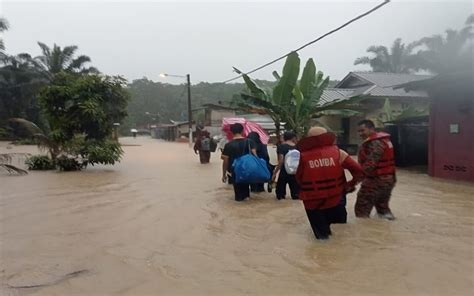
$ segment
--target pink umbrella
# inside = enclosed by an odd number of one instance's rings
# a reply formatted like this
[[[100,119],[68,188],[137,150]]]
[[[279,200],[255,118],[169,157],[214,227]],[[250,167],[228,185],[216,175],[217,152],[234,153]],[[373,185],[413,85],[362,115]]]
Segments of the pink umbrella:
[[[257,132],[259,135],[261,140],[263,144],[268,144],[269,140],[269,136],[268,135],[259,124],[251,121],[246,120],[245,118],[240,118],[235,117],[231,118],[223,118],[222,125],[222,131],[225,133],[228,140],[231,140],[233,136],[230,130],[230,125],[234,124],[235,123],[239,123],[243,125],[244,126],[244,130],[243,135],[245,138],[251,132]]]

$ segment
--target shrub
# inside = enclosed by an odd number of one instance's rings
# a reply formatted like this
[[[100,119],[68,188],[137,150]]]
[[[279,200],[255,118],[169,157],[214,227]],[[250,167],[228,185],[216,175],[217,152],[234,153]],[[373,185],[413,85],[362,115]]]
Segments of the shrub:
[[[62,155],[56,159],[56,163],[58,167],[61,171],[77,171],[81,170],[87,166],[87,162],[82,161],[81,159],[76,157],[64,155]]]
[[[119,143],[115,141],[110,140],[100,141],[95,140],[87,141],[80,153],[83,157],[87,159],[88,164],[92,165],[97,164],[110,165],[114,165],[116,161],[120,161],[123,151]]]
[[[25,163],[28,167],[29,170],[51,170],[55,169],[55,165],[52,159],[45,155],[36,155],[28,158],[25,162]]]

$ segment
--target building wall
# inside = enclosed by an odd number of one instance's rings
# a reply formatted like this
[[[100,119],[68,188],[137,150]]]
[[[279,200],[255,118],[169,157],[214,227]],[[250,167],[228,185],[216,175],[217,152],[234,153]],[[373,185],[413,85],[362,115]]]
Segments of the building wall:
[[[451,93],[447,93],[443,95],[438,93],[433,102],[430,117],[430,139],[429,162],[429,172],[432,176],[451,179],[470,181],[474,182],[474,101],[471,97],[463,95],[456,96]],[[458,132],[455,131],[455,126],[450,125],[458,125]]]
[[[341,121],[342,117],[340,116],[331,115],[329,116],[323,116],[317,119],[323,125],[328,128],[332,131],[336,133],[338,133],[342,132],[342,126]]]
[[[359,145],[362,141],[359,136],[357,132],[358,126],[357,127],[358,122],[364,119],[369,119],[373,121],[379,128],[383,128],[383,122],[387,120],[387,116],[385,111],[383,107],[385,100],[381,98],[377,104],[372,103],[369,105],[374,107],[364,110],[360,116],[354,116],[350,118],[349,144],[355,144]],[[406,99],[390,99],[390,105],[392,113],[392,117],[399,116],[402,112],[402,111],[410,106],[418,111],[429,110],[429,103],[428,99],[418,99],[408,98]]]
[[[222,124],[222,119],[226,117],[235,117],[235,111],[229,110],[212,110],[211,113],[210,120],[209,124],[212,126],[221,126]]]

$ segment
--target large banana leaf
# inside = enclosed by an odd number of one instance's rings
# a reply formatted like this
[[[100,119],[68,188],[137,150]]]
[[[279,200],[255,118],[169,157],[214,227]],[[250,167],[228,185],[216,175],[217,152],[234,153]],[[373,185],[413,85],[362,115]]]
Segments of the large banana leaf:
[[[277,81],[278,81],[282,78],[281,77],[277,71],[273,71],[272,74]]]
[[[383,109],[386,114],[387,118],[387,121],[389,121],[393,120],[392,112],[391,107],[390,100],[387,98],[386,97],[384,104]]]
[[[267,100],[268,100],[268,96],[266,92],[255,83],[248,75],[244,74],[243,73],[243,78],[248,88],[252,94],[253,96]]]
[[[287,106],[291,104],[292,93],[295,86],[296,86],[299,74],[300,62],[299,55],[295,52],[291,52],[288,56],[286,60],[281,78],[274,89],[273,94],[273,100],[276,105]]]
[[[294,115],[296,118],[299,117],[302,110],[301,109],[303,105],[305,97],[304,96],[298,85],[295,85],[294,89],[293,90],[293,95],[295,103],[295,113]]]
[[[303,71],[300,83],[300,89],[304,97],[309,98],[311,98],[311,95],[316,82],[316,67],[312,58],[309,58],[307,62]]]
[[[236,103],[242,106],[246,106],[249,108],[253,108],[261,110],[266,110],[266,113],[263,113],[269,115],[273,117],[274,116],[278,116],[286,113],[286,111],[282,107],[275,104],[270,101],[249,95],[245,94],[241,94],[242,100],[241,100]]]

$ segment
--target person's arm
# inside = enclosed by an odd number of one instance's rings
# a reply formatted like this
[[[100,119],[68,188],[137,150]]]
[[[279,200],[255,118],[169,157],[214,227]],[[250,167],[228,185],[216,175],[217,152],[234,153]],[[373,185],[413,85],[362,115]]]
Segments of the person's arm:
[[[295,178],[298,184],[301,186],[301,183],[303,179],[304,173],[304,163],[302,163],[302,158],[300,155],[300,160],[295,176]]]
[[[250,150],[253,155],[258,156],[257,153],[257,147],[255,142],[251,140],[247,139],[249,140],[247,140],[249,144],[248,145],[250,146]]]
[[[224,147],[221,157],[222,161],[223,159],[222,170],[222,182],[224,182],[224,184],[227,180],[227,173],[229,166],[230,147],[227,143]]]
[[[229,161],[229,160],[228,156],[222,155],[221,157],[223,161],[222,168],[222,182],[225,183],[227,182],[227,172]]]
[[[267,145],[262,144],[262,159],[264,159],[267,163],[268,165],[270,162],[270,160],[268,152]]]
[[[362,168],[365,175],[369,176],[373,175],[373,174],[377,167],[379,162],[383,155],[384,151],[384,146],[382,141],[380,140],[373,140],[366,145],[368,145],[367,149],[368,153],[366,161],[362,164]]]
[[[355,190],[355,186],[360,182],[361,182],[364,176],[364,174],[362,168],[358,162],[357,162],[344,151],[340,150],[340,162],[343,169],[347,169],[351,174],[352,175],[352,179],[348,182],[346,184],[346,192],[352,192]]]
[[[195,153],[197,154],[197,151],[200,150],[201,144],[201,140],[202,139],[198,138],[195,143],[194,145],[194,149],[193,147]]]
[[[276,179],[276,176],[281,169],[281,166],[282,168],[284,162],[284,158],[283,154],[278,153],[278,163],[275,167],[274,172],[273,170],[272,181],[273,183]]]

